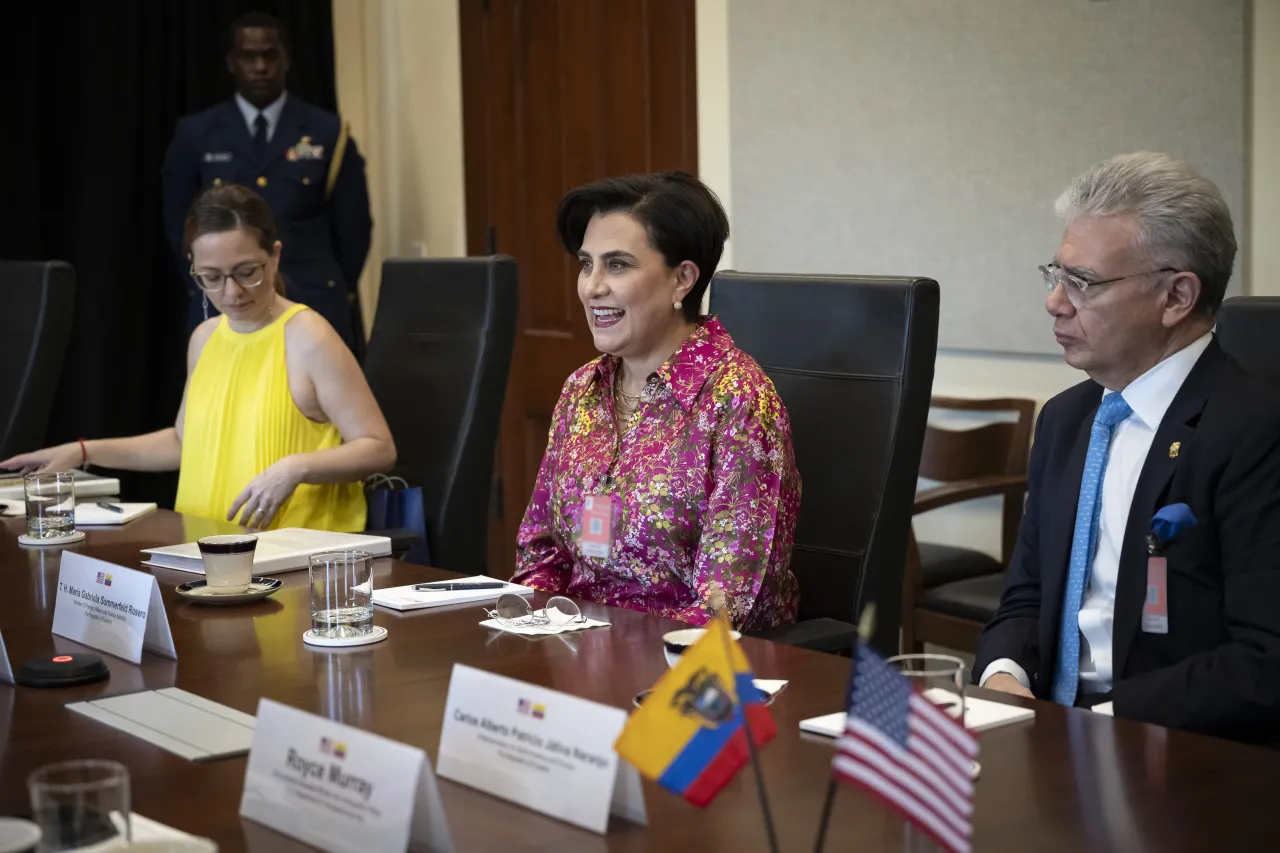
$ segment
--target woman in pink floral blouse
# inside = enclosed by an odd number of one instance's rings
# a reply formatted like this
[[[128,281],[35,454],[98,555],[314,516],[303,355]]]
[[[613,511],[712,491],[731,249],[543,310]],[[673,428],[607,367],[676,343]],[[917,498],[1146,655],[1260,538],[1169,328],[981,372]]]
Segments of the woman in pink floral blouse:
[[[769,378],[752,358],[740,350],[716,318],[699,316],[700,305],[730,230],[725,212],[709,189],[686,173],[670,172],[602,180],[570,192],[561,202],[556,225],[561,242],[581,263],[577,289],[600,357],[569,376],[558,403],[532,498],[519,530],[516,581],[543,590],[665,616],[697,625],[708,622],[708,594],[714,581],[722,584],[734,626],[753,631],[796,620],[799,586],[789,567],[800,493],[787,413]],[[583,532],[584,505],[590,500],[586,537]]]

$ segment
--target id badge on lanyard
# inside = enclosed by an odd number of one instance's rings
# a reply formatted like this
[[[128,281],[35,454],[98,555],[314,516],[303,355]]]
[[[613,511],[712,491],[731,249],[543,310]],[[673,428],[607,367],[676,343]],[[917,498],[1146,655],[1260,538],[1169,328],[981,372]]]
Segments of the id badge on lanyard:
[[[1146,595],[1144,600],[1141,619],[1141,630],[1146,633],[1159,634],[1169,634],[1167,559],[1163,556],[1158,556],[1158,545],[1150,539],[1148,545],[1149,555],[1147,565]]]
[[[584,499],[581,522],[581,551],[586,556],[606,560],[610,558],[612,552],[614,507],[612,497],[608,495],[587,495]]]

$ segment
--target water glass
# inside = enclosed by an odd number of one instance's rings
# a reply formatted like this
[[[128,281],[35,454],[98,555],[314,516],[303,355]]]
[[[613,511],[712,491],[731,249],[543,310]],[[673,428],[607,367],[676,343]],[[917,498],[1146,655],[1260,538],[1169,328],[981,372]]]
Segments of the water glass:
[[[75,532],[75,499],[74,476],[73,472],[52,472],[25,475],[24,479],[26,506],[26,522],[27,536],[34,539],[51,539],[72,536]]]
[[[966,681],[965,674],[966,668],[962,659],[953,656],[936,654],[909,654],[889,658],[887,662],[896,668],[933,703],[957,720],[964,720]],[[902,853],[940,853],[944,848],[925,832],[904,819]]]
[[[966,682],[964,661],[954,656],[935,654],[908,654],[888,658],[886,663],[896,668],[919,690],[936,705],[956,719],[962,721],[964,717]]]
[[[118,762],[99,760],[76,760],[47,765],[38,769],[27,779],[34,820],[41,828],[42,838],[39,848],[42,853],[78,849],[105,842],[129,844],[130,782],[127,768]]]
[[[347,639],[368,635],[373,628],[372,583],[372,556],[366,551],[343,551],[318,554],[311,557],[309,568],[311,587],[310,599],[313,635],[325,639]]]

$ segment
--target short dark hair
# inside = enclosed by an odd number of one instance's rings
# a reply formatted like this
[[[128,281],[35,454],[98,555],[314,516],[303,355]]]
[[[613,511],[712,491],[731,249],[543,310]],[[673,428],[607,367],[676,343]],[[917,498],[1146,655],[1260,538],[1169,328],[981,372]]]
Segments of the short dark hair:
[[[236,18],[229,26],[227,48],[229,52],[236,47],[236,39],[238,31],[245,28],[259,28],[274,29],[278,34],[281,44],[289,55],[292,55],[292,46],[288,31],[278,19],[268,13],[257,11],[251,11]]]
[[[576,255],[581,248],[587,226],[593,216],[621,212],[633,216],[644,226],[651,246],[662,254],[667,265],[674,267],[687,260],[698,265],[699,278],[682,302],[685,318],[695,322],[700,314],[702,299],[718,264],[729,233],[728,218],[716,195],[701,181],[682,171],[667,171],[602,179],[570,191],[560,202],[556,219],[557,235],[569,254]]]

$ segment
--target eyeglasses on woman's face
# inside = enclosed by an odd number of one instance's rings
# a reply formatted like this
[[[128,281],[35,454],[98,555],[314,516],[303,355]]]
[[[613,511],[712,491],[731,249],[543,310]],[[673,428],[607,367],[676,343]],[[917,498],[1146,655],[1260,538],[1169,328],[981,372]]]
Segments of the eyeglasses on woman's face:
[[[213,269],[205,269],[198,271],[192,266],[190,274],[202,291],[213,292],[222,290],[229,278],[234,280],[239,287],[246,289],[256,288],[264,281],[267,261],[243,263],[229,273]]]

